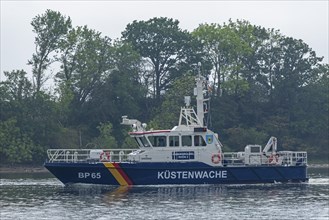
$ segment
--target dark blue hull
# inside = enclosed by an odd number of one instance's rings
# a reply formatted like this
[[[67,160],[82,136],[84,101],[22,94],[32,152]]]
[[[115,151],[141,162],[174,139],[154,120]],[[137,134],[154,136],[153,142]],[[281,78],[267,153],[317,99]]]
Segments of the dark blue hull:
[[[45,167],[64,184],[77,183],[117,185],[152,185],[175,184],[245,184],[262,183],[285,182],[304,182],[308,181],[307,172],[307,166],[252,166],[230,167],[214,167],[198,162],[176,163],[111,163],[107,162],[105,163],[45,163]]]

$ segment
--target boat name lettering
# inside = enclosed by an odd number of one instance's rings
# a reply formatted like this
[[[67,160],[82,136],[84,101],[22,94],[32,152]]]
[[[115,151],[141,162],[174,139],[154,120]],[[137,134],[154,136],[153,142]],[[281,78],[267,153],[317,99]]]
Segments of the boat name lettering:
[[[226,179],[227,177],[227,172],[226,170],[218,171],[172,171],[166,170],[168,171],[164,171],[158,172],[158,179],[210,179],[219,178]]]
[[[100,179],[101,177],[101,173],[97,173],[83,172],[78,172],[78,178],[83,179],[83,178],[85,179],[89,178],[94,179]]]

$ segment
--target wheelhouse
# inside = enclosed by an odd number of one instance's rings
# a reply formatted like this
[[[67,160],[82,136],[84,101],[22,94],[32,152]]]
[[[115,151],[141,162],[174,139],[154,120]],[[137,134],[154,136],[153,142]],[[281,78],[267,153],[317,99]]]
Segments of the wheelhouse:
[[[197,147],[206,147],[207,145],[206,139],[206,135],[201,133],[197,133],[191,132],[191,134],[187,134],[185,133],[183,134],[179,132],[165,132],[161,131],[163,132],[141,133],[130,133],[130,134],[135,140],[139,148],[156,148],[163,147],[174,148]]]

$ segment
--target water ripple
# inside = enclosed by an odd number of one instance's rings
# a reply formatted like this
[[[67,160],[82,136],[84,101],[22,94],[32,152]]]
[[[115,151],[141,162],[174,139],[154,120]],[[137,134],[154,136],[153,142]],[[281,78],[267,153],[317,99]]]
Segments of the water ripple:
[[[54,220],[69,219],[99,220],[112,219],[165,219],[290,219],[329,219],[329,177],[326,170],[317,170],[310,170],[310,179],[309,183],[298,184],[294,183],[286,184],[225,185],[199,185],[143,186],[125,187],[74,185],[65,187],[56,179],[52,177],[28,177],[2,178],[0,184],[0,214],[1,220],[12,219],[50,219]]]

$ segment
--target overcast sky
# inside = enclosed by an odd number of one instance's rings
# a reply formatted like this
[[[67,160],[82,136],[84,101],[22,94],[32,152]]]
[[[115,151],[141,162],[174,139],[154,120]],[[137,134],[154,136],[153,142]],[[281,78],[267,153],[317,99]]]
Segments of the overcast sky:
[[[70,16],[72,20],[73,26],[79,26],[86,25],[90,28],[101,32],[112,39],[119,38],[126,25],[134,20],[147,20],[151,18],[160,16],[173,18],[180,20],[180,27],[189,31],[195,30],[200,23],[217,23],[222,24],[230,19],[244,19],[249,21],[253,24],[262,26],[266,28],[272,28],[279,29],[282,34],[298,39],[302,39],[306,43],[316,52],[318,56],[324,56],[324,62],[328,63],[329,52],[328,51],[328,43],[329,39],[328,34],[329,7],[328,0],[320,1],[222,1],[107,1],[15,1],[1,0],[1,69],[0,80],[3,80],[3,71],[11,71],[17,69],[23,69],[30,73],[31,67],[26,65],[27,61],[31,58],[35,50],[34,39],[35,35],[32,31],[31,20],[37,15],[42,14],[48,9],[59,11],[63,15]]]

